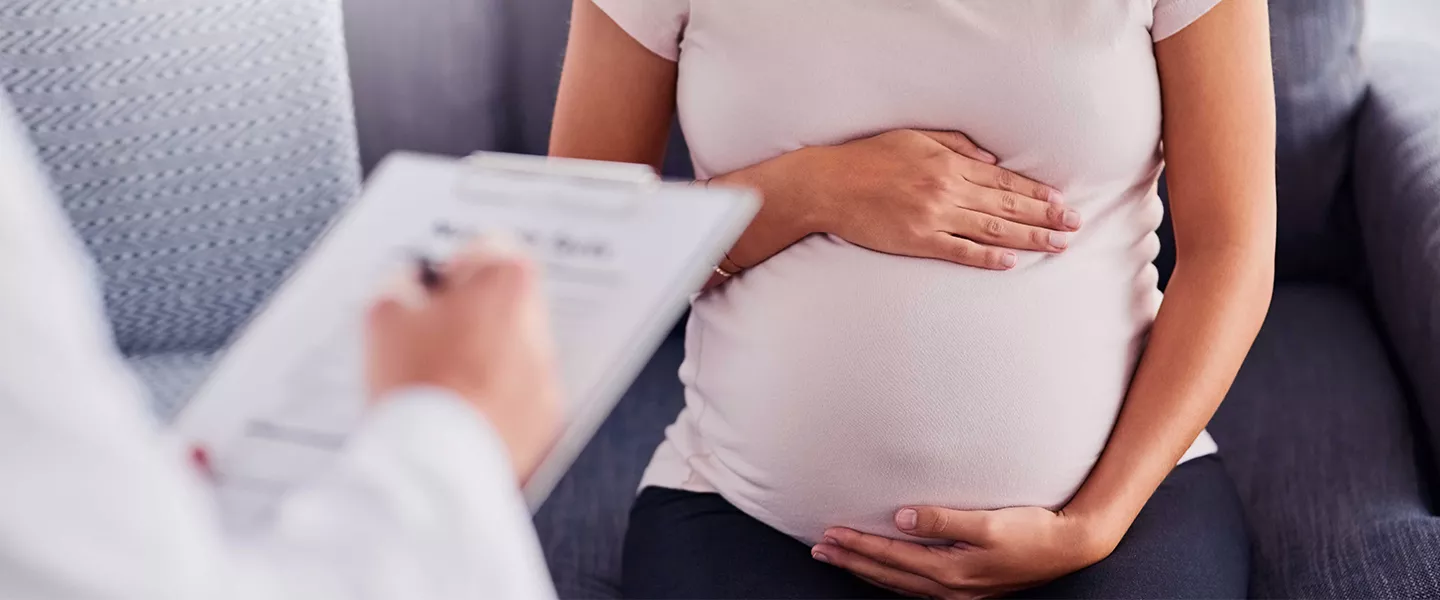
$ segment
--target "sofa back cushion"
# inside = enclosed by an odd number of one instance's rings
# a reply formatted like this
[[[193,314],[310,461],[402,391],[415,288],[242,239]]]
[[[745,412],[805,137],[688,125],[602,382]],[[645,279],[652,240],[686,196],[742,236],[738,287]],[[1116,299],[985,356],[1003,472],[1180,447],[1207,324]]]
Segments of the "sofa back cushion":
[[[307,248],[339,206],[358,191],[358,164],[338,0],[75,0],[9,0],[0,9],[0,83],[11,95],[20,118],[25,122],[71,218],[94,255],[104,277],[107,306],[122,349],[133,354],[218,348],[273,288],[298,255]]]
[[[1345,279],[1358,264],[1359,251],[1349,179],[1354,145],[1354,118],[1368,86],[1359,51],[1364,21],[1363,0],[1332,0],[1316,1],[1270,0],[1276,81],[1278,118],[1277,161],[1279,191],[1277,265],[1281,279]]]
[[[500,17],[502,0],[344,0],[345,22],[363,165],[369,170],[388,154],[400,150],[459,156],[479,150],[498,150],[501,135],[513,127],[501,112],[500,91],[505,82],[506,66],[501,60],[504,25]]]

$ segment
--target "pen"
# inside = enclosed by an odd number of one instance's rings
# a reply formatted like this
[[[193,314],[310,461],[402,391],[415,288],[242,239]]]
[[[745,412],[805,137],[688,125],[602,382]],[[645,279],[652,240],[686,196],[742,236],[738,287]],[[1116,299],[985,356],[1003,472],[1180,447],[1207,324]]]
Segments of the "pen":
[[[425,257],[421,256],[416,259],[419,272],[419,278],[422,285],[427,291],[433,291],[438,289],[443,283],[443,277],[435,263],[435,262]]]

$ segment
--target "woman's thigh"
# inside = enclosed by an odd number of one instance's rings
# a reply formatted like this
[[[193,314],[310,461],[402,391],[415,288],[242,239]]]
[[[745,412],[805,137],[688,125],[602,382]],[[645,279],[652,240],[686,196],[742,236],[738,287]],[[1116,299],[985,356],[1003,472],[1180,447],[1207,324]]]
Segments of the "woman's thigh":
[[[1047,585],[1017,595],[1026,598],[1241,598],[1247,597],[1250,546],[1239,498],[1218,456],[1206,456],[1178,465],[1150,500],[1113,554],[1102,562]]]
[[[807,546],[743,513],[719,496],[649,487],[641,493],[632,511],[623,554],[622,592],[625,598],[662,599],[817,598],[896,598],[893,594],[869,585],[842,570],[813,560]]]
[[[845,571],[813,561],[806,546],[748,516],[717,495],[649,488],[636,500],[625,542],[622,589],[626,598],[896,598],[893,594],[865,583]],[[1176,468],[1155,493],[1113,554],[1102,562],[1044,586],[1015,595],[1021,598],[1244,598],[1248,590],[1249,542],[1237,494],[1218,457],[1194,459]]]

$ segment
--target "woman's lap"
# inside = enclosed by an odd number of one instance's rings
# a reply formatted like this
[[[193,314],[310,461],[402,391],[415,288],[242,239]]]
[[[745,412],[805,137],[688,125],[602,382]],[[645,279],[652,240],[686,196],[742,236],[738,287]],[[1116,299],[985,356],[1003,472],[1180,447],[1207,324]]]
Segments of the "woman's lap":
[[[812,560],[808,547],[744,514],[717,495],[652,488],[644,490],[634,506],[624,548],[622,589],[626,598],[896,598],[894,594],[871,586],[844,571]],[[1115,551],[1106,561],[1019,596],[1041,598],[1214,598],[1245,597],[1248,582],[1249,544],[1237,495],[1218,458],[1208,456],[1185,463],[1170,474]]]

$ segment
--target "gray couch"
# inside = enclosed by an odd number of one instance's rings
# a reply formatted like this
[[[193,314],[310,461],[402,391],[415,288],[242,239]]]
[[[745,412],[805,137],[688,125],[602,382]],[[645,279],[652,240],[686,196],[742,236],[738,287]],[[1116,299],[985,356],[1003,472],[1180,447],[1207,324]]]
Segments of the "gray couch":
[[[563,44],[569,0],[345,0],[354,96],[353,114],[337,0],[10,0],[0,11],[0,82],[14,97],[58,183],[67,208],[101,264],[109,307],[121,345],[155,389],[160,414],[172,414],[216,351],[345,200],[354,195],[361,166],[399,147],[459,154],[476,148],[542,153]],[[1435,502],[1440,422],[1440,52],[1414,45],[1359,47],[1360,3],[1346,0],[1276,0],[1272,3],[1280,113],[1280,280],[1270,317],[1228,400],[1211,427],[1244,500],[1255,543],[1252,593],[1257,596],[1375,597],[1440,596],[1440,524]],[[627,508],[649,453],[680,406],[678,338],[671,336],[536,520],[562,596],[580,598],[614,596]],[[669,170],[682,177],[688,167],[678,139]]]

